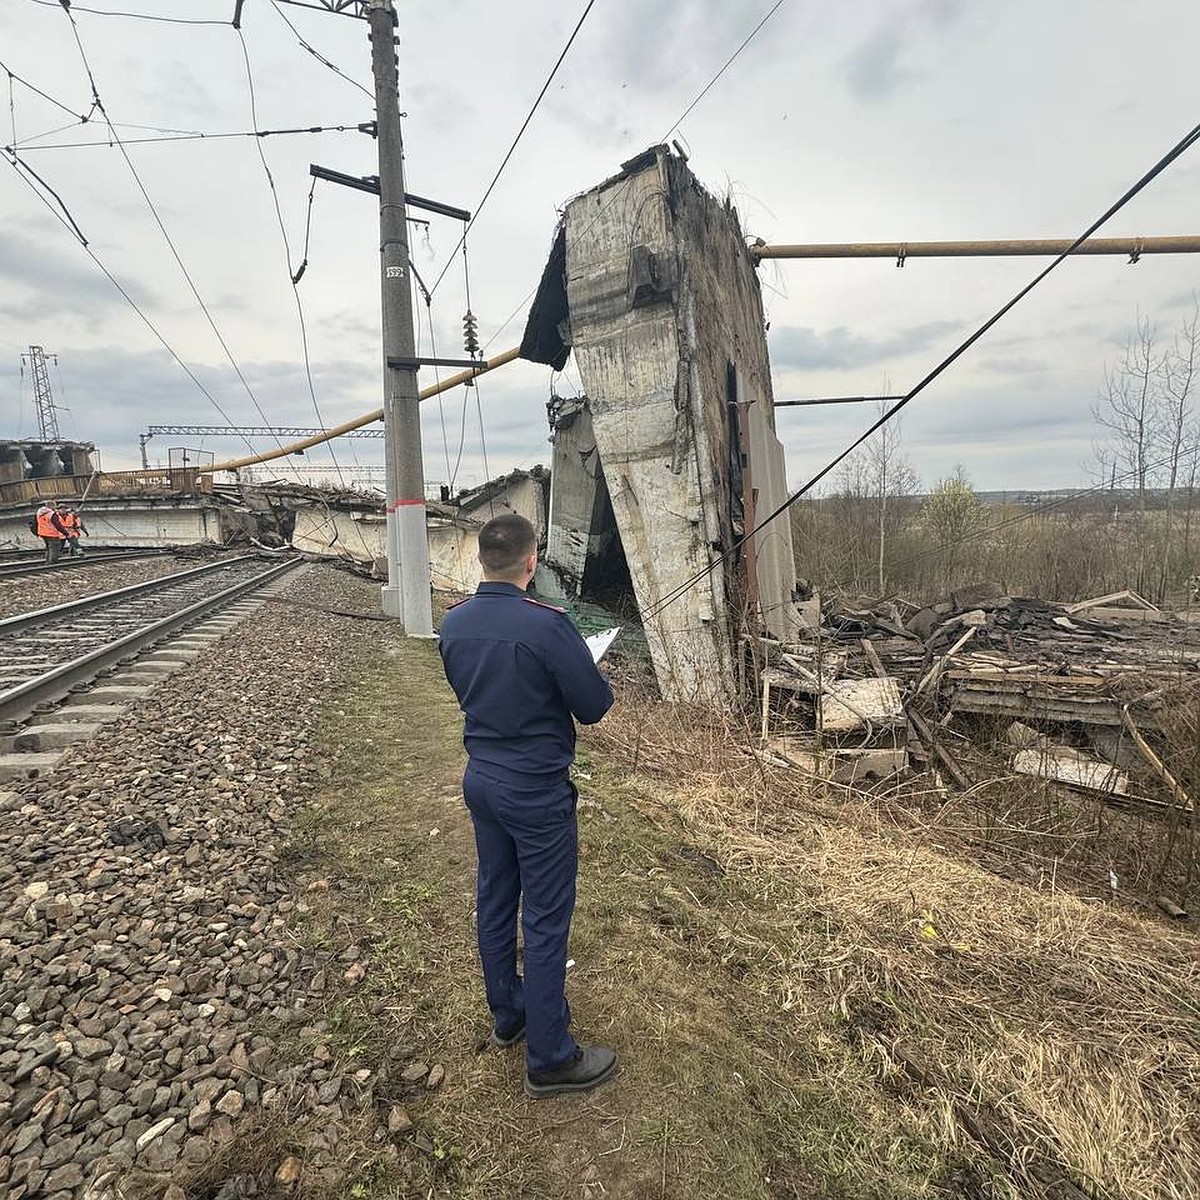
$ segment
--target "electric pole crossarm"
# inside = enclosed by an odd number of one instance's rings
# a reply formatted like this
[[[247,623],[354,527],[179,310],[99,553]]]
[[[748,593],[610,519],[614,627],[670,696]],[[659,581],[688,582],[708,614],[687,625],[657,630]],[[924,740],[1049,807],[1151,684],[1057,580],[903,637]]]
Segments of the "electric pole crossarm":
[[[379,176],[354,176],[315,164],[310,164],[310,176],[323,180],[376,195],[380,194]],[[465,222],[471,221],[471,212],[411,193],[405,192],[406,205]]]
[[[337,15],[344,15],[366,20],[368,11],[368,0],[278,0],[278,2],[292,6]],[[236,0],[234,24],[236,28],[239,20],[244,0]]]

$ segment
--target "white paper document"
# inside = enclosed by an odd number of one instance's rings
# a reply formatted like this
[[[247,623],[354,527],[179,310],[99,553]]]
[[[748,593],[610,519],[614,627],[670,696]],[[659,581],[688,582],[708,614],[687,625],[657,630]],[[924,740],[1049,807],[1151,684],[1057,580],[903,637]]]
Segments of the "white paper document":
[[[600,662],[621,631],[621,627],[613,627],[589,636],[584,639],[592,655],[595,664]]]

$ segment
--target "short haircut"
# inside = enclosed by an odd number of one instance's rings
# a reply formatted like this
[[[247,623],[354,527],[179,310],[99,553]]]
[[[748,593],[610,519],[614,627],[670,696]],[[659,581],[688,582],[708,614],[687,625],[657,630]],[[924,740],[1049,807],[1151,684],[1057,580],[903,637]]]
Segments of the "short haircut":
[[[507,513],[489,520],[482,528],[478,536],[478,558],[487,572],[501,576],[516,574],[537,547],[537,536],[535,528],[529,520],[517,513]]]

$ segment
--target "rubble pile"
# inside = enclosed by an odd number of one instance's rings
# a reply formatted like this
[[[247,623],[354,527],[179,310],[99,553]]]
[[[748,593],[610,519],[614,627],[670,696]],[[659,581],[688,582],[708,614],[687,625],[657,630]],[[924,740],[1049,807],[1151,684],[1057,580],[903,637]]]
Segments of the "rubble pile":
[[[762,673],[762,737],[771,752],[838,783],[854,783],[900,774],[915,764],[932,762],[962,788],[972,782],[948,748],[947,728],[961,733],[973,718],[993,717],[1006,723],[1013,770],[1123,797],[1131,787],[1125,768],[1140,760],[1179,804],[1191,803],[1152,747],[1162,711],[1184,682],[1200,682],[1200,623],[1191,612],[1166,613],[1129,590],[1069,605],[1007,595],[999,585],[983,584],[957,591],[942,603],[923,607],[896,600],[862,608],[834,601],[820,608],[820,630],[798,646],[766,643],[768,667]]]

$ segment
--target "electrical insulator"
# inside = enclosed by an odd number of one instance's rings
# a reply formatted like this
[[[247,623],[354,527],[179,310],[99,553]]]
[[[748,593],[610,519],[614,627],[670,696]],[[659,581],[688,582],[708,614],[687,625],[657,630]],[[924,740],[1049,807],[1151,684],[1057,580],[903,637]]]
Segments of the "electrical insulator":
[[[480,347],[477,328],[477,320],[472,311],[468,310],[463,319],[464,346],[468,356],[477,357],[480,353]]]

